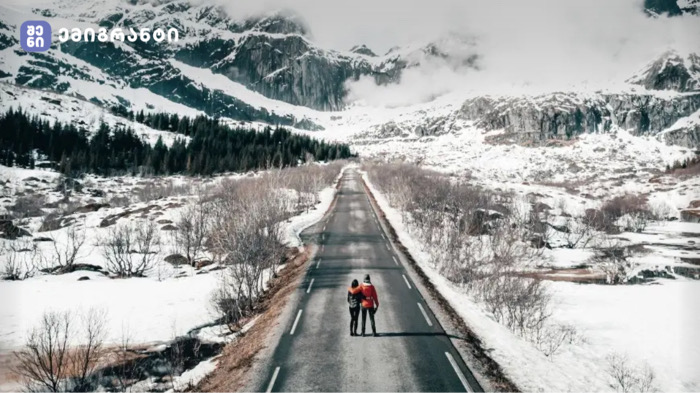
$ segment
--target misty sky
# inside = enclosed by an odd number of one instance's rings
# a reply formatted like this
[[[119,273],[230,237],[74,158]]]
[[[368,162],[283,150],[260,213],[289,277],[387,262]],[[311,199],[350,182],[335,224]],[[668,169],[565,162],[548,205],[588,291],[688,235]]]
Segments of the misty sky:
[[[548,43],[554,40],[573,40],[572,45],[586,40],[588,44],[610,45],[620,44],[627,41],[644,40],[685,45],[700,36],[700,18],[674,18],[654,21],[644,15],[642,0],[411,0],[220,0],[233,15],[248,15],[280,9],[290,9],[302,16],[310,28],[314,41],[323,46],[345,50],[356,44],[365,43],[378,53],[385,53],[389,48],[444,34],[448,31],[512,39],[514,44],[531,40]]]
[[[456,89],[487,87],[491,91],[499,84],[509,89],[515,86],[546,86],[558,88],[571,84],[603,85],[611,80],[622,81],[669,49],[675,49],[681,53],[700,52],[700,17],[691,16],[650,18],[643,13],[643,0],[370,0],[220,0],[232,15],[245,16],[282,9],[291,9],[306,21],[313,41],[323,47],[344,50],[363,43],[380,55],[390,48],[420,42],[426,43],[452,33],[474,38],[476,47],[466,49],[479,55],[480,70],[456,70],[446,64],[426,63],[420,68],[405,72],[400,86],[375,86],[372,81],[364,80],[350,85],[351,98],[364,99],[395,105],[418,101]]]

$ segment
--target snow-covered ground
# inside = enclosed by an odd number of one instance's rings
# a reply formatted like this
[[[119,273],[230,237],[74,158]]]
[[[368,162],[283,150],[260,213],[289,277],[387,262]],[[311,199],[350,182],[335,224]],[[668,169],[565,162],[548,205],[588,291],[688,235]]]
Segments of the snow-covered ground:
[[[654,373],[653,387],[661,391],[697,391],[700,387],[700,376],[697,372],[697,366],[700,362],[700,347],[694,333],[700,325],[700,281],[676,275],[674,279],[660,279],[644,285],[614,285],[578,284],[562,281],[544,281],[552,296],[552,322],[576,327],[578,340],[565,344],[553,355],[547,356],[532,343],[516,335],[498,322],[464,289],[441,276],[431,262],[430,247],[417,241],[411,225],[403,221],[402,214],[391,206],[386,198],[368,181],[371,190],[397,232],[400,239],[436,287],[490,350],[490,356],[501,366],[508,377],[523,391],[616,391],[616,386],[610,373],[612,360],[626,358],[626,366],[636,375],[643,376],[646,369]],[[697,241],[700,236],[700,224],[667,222],[649,225],[643,233],[623,233],[617,236],[635,244],[646,244],[652,253],[632,260],[637,266],[651,269],[679,262],[676,246],[685,246],[684,256],[700,257]],[[590,250],[555,249],[545,251],[541,261],[552,267],[571,267],[587,261],[594,255]]]
[[[118,224],[138,225],[149,221],[157,224],[161,239],[155,266],[141,278],[114,279],[100,272],[80,271],[58,275],[39,273],[35,276],[21,281],[0,281],[0,351],[0,359],[7,359],[11,352],[21,348],[31,330],[46,311],[70,312],[77,320],[91,310],[104,311],[106,316],[106,345],[117,345],[126,337],[131,345],[154,344],[166,342],[216,320],[217,316],[210,306],[213,291],[217,288],[223,273],[216,264],[197,269],[187,264],[176,266],[164,261],[165,257],[176,252],[173,239],[166,227],[175,223],[182,209],[189,203],[196,201],[197,190],[203,187],[211,187],[224,180],[234,180],[247,175],[225,175],[210,179],[195,179],[178,176],[148,179],[124,177],[104,178],[89,176],[81,181],[86,189],[99,189],[105,191],[106,196],[93,196],[89,192],[72,194],[71,198],[75,206],[111,202],[113,206],[71,214],[76,220],[72,225],[58,230],[39,232],[43,217],[21,218],[21,227],[28,230],[34,236],[11,240],[0,240],[6,244],[22,242],[30,247],[34,242],[45,256],[51,255],[54,241],[32,242],[32,238],[42,237],[53,239],[59,246],[67,243],[69,230],[76,229],[85,235],[85,242],[75,263],[87,264],[104,267],[106,262],[99,245],[114,226],[105,227],[101,225],[104,217],[129,211],[144,210],[119,219]],[[63,197],[56,189],[58,174],[47,170],[9,168],[0,166],[0,181],[3,185],[4,194],[0,199],[0,215],[12,208],[19,195],[43,195],[43,205],[59,202]],[[319,202],[307,212],[294,217],[284,224],[285,242],[295,243],[296,235],[302,230],[320,219],[329,207],[336,189],[328,186],[319,193]],[[206,328],[199,331],[200,338],[210,341],[223,339],[216,329]],[[3,388],[0,380],[0,389],[14,389],[16,385],[7,385]],[[297,198],[293,190],[287,190],[291,198]],[[75,336],[75,344],[80,344],[81,337]],[[122,205],[114,205],[114,201],[120,201]]]

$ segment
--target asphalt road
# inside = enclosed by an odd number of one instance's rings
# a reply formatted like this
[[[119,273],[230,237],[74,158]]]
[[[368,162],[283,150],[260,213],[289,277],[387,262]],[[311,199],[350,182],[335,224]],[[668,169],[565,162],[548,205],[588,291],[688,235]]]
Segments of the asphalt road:
[[[352,170],[346,172],[342,179],[337,202],[325,221],[317,225],[309,236],[316,236],[321,245],[299,289],[300,293],[288,320],[282,321],[286,327],[273,352],[272,357],[254,385],[261,391],[482,391],[480,387],[409,277],[383,231],[365,192],[359,174]],[[352,337],[349,333],[350,317],[346,300],[347,288],[354,278],[361,282],[365,274],[369,274],[378,292],[380,306],[375,318],[379,337]],[[371,333],[369,318],[366,332]]]

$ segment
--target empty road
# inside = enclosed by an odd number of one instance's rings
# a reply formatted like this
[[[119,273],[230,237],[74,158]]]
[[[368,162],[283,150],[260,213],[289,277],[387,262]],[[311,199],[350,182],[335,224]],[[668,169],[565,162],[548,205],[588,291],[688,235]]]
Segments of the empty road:
[[[349,169],[342,178],[336,205],[325,219],[304,235],[315,236],[319,245],[319,250],[299,288],[300,294],[288,307],[295,307],[286,320],[281,321],[286,328],[264,369],[253,383],[257,391],[482,391],[480,387],[409,277],[382,229],[362,185],[360,174]],[[379,337],[353,337],[348,334],[350,317],[346,300],[347,288],[354,278],[361,282],[365,274],[369,274],[377,290],[380,303],[376,318]],[[371,333],[369,319],[366,332]]]

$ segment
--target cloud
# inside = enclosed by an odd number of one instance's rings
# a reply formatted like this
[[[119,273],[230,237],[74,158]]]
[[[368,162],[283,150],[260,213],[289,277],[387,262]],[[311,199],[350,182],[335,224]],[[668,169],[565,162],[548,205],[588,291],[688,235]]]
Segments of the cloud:
[[[401,103],[419,102],[447,91],[470,89],[505,90],[518,86],[533,86],[544,89],[579,84],[602,87],[609,81],[623,80],[670,47],[683,52],[700,52],[700,17],[649,18],[644,14],[642,0],[497,0],[354,0],[239,0],[225,3],[231,14],[246,16],[278,9],[292,9],[306,21],[313,41],[324,47],[346,50],[354,45],[363,43],[378,53],[385,53],[389,48],[442,37],[451,32],[474,38],[477,45],[466,48],[479,54],[479,71],[466,67],[458,68],[436,61],[427,62],[420,67],[404,73],[401,84],[394,86],[376,86],[369,78],[348,84],[351,98],[378,104],[397,105]]]

